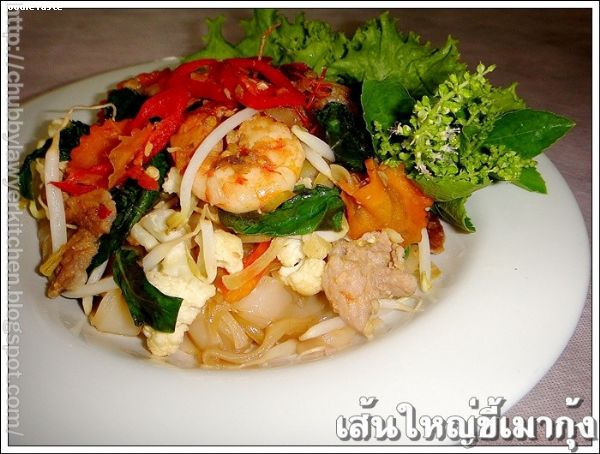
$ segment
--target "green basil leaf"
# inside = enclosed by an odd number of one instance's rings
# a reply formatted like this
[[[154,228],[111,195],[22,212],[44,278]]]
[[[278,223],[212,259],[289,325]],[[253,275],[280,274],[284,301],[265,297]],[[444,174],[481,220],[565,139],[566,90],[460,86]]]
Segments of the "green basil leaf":
[[[221,211],[219,217],[222,224],[240,234],[254,235],[259,234],[273,237],[308,234],[316,230],[331,230],[340,231],[344,209],[344,205],[336,188],[330,188],[318,185],[313,189],[307,189],[303,187],[297,191],[296,195],[282,204],[275,210],[269,213],[261,214],[257,212],[238,214]]]
[[[362,118],[355,118],[346,105],[340,103],[332,102],[316,113],[317,120],[325,132],[326,140],[334,152],[337,163],[352,170],[360,171],[364,171],[364,162],[368,157],[372,156],[372,144],[365,126],[362,122]]]
[[[129,88],[122,88],[109,91],[108,93],[107,102],[113,104],[116,108],[116,115],[114,119],[116,121],[120,121],[125,119],[134,118],[147,98],[148,97]],[[105,118],[112,118],[113,114],[113,109],[108,106],[105,110]]]
[[[416,182],[425,194],[437,201],[444,202],[456,199],[467,197],[475,191],[487,186],[489,184],[476,184],[463,180],[458,180],[450,178],[434,178],[423,176],[415,177]]]
[[[470,218],[468,217],[465,206],[468,197],[467,197],[444,202],[436,202],[432,207],[435,213],[442,219],[462,231],[468,233],[474,233],[476,230]]]
[[[159,331],[169,333],[174,332],[180,307],[182,303],[182,298],[165,295],[148,281],[141,266],[137,263],[138,255],[133,249],[121,249],[116,252],[113,264],[113,274],[115,281],[121,290],[126,301],[133,319],[136,325],[148,325]]]
[[[24,160],[19,172],[19,189],[22,196],[27,199],[34,200],[33,177],[32,166],[35,160],[39,158],[44,158],[47,151],[51,144],[52,139],[48,138],[43,145],[30,153]],[[59,153],[60,161],[70,160],[70,151],[79,145],[81,136],[89,134],[89,126],[83,122],[77,121],[72,121],[60,132],[59,145]]]
[[[518,180],[512,181],[512,183],[524,189],[534,192],[545,194],[547,193],[547,190],[545,182],[543,178],[539,172],[535,167],[527,167],[522,170]]]
[[[98,252],[94,257],[88,269],[89,272],[104,262],[120,247],[132,228],[141,218],[145,213],[151,209],[158,200],[159,196],[159,191],[151,191],[143,189],[135,182],[130,180],[118,188],[114,188],[111,192],[112,197],[116,204],[117,214],[109,233],[102,235],[100,239]],[[168,153],[164,151],[159,153],[150,161],[150,165],[156,167],[159,171],[159,187],[161,187],[166,174],[170,167],[168,159]]]
[[[378,121],[384,130],[389,130],[398,122],[405,122],[409,118],[416,100],[412,97],[399,79],[394,77],[391,77],[383,80],[367,80],[362,84],[361,102],[363,109],[363,117],[368,130],[372,135],[374,134],[373,125],[374,121]]]
[[[484,145],[504,145],[508,149],[517,152],[521,157],[532,158],[538,155],[571,129],[575,124],[572,120],[549,112],[526,109],[522,109],[506,113],[495,122],[493,128],[484,141]]]

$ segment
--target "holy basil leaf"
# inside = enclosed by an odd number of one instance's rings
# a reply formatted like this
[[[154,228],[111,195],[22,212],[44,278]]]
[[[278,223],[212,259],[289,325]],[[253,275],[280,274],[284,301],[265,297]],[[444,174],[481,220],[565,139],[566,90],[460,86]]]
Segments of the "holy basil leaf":
[[[344,206],[337,189],[318,185],[313,189],[308,189],[301,187],[296,191],[296,195],[282,204],[275,210],[269,213],[261,214],[257,212],[242,214],[237,214],[221,211],[219,217],[222,224],[238,233],[250,235],[261,234],[275,237],[283,236],[308,234],[316,230],[330,230],[341,231]]]
[[[326,140],[334,152],[337,163],[352,170],[364,171],[364,162],[368,157],[372,156],[372,144],[365,126],[355,118],[346,105],[333,102],[328,104],[316,114],[317,120],[325,132]]]
[[[414,179],[424,193],[435,200],[443,202],[461,198],[467,197],[475,191],[487,186],[489,184],[475,184],[468,181],[449,178],[434,178],[423,176],[419,176]]]
[[[547,148],[566,133],[574,126],[574,122],[567,118],[548,112],[529,109],[522,109],[506,113],[495,122],[493,128],[485,140],[485,145],[503,145],[509,150],[516,151],[522,158],[533,158]]]
[[[149,211],[159,198],[159,191],[151,191],[143,189],[134,180],[130,180],[118,188],[114,188],[111,192],[111,195],[116,204],[117,214],[115,219],[108,234],[104,234],[100,239],[98,252],[94,257],[88,271],[90,271],[104,262],[120,247],[132,228],[148,210]],[[160,174],[159,183],[161,187],[165,176],[169,169],[168,153],[164,151],[155,156],[151,161],[150,164],[158,169]]]
[[[445,202],[437,202],[432,206],[433,210],[440,218],[449,223],[458,229],[467,233],[472,233],[476,230],[466,212],[465,204],[468,198],[469,197],[465,197]]]
[[[125,119],[134,118],[147,98],[146,96],[131,89],[127,88],[122,88],[108,91],[107,102],[113,104],[116,108],[116,112],[115,121],[120,121]],[[105,109],[105,118],[112,118],[113,112],[112,108],[109,107]]]
[[[30,153],[25,159],[19,171],[18,177],[19,183],[19,189],[22,197],[31,200],[35,198],[34,192],[33,175],[32,166],[35,160],[40,158],[44,158],[46,152],[50,145],[50,139],[48,139],[44,145]]]
[[[136,325],[148,325],[158,331],[169,333],[174,332],[180,307],[182,303],[182,298],[165,295],[148,281],[141,266],[137,263],[138,255],[133,249],[121,249],[116,252],[113,264],[113,274],[115,281],[121,290],[126,301],[133,319]]]
[[[35,197],[33,187],[33,175],[31,167],[35,160],[39,158],[44,158],[47,151],[51,145],[52,139],[48,138],[43,145],[32,152],[26,157],[19,171],[19,187],[21,195],[25,198],[31,200]],[[79,145],[81,136],[89,134],[89,126],[83,122],[77,121],[72,121],[60,132],[59,145],[59,155],[61,161],[69,160],[71,150]]]
[[[362,83],[361,103],[363,110],[363,115],[367,128],[372,135],[374,134],[373,125],[375,121],[379,122],[383,130],[389,130],[398,122],[405,122],[409,119],[412,112],[415,101],[398,78],[392,77],[382,80],[368,80]]]
[[[512,183],[524,189],[534,192],[545,194],[547,193],[547,190],[545,182],[543,178],[539,172],[535,167],[527,167],[522,170],[518,180],[512,181]]]

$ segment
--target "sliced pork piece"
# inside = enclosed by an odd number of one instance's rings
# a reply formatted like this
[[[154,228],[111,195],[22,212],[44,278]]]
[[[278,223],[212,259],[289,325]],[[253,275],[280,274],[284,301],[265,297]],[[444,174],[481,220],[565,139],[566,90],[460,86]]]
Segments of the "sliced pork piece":
[[[72,234],[65,246],[65,251],[59,264],[55,270],[53,278],[50,283],[47,294],[51,298],[59,296],[62,291],[75,289],[85,284],[87,279],[86,269],[90,264],[98,249],[97,237],[87,230],[82,228]]]
[[[98,189],[84,194],[68,198],[65,203],[65,214],[67,223],[77,225],[77,229],[70,237],[65,246],[65,251],[59,264],[56,268],[47,291],[48,296],[52,298],[59,296],[64,290],[73,290],[85,284],[87,279],[87,269],[98,250],[98,240],[102,234],[108,233],[116,216],[116,206],[109,192],[103,189]]]
[[[417,280],[415,276],[405,271],[401,260],[402,250],[401,245],[393,245],[386,233],[380,232],[371,232],[354,241],[339,240],[335,243],[328,259],[323,276],[323,289],[335,312],[350,325],[362,333],[368,332],[368,323],[374,315],[379,299],[411,296],[417,288]]]
[[[65,203],[65,214],[67,222],[89,231],[96,237],[109,232],[116,215],[116,206],[109,192],[104,189],[98,189],[67,199]]]

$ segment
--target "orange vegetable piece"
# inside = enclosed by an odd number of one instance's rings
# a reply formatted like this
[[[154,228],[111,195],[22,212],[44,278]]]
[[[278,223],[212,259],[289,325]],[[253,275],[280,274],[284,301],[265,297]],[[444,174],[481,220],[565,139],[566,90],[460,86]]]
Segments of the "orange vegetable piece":
[[[234,290],[229,289],[222,283],[222,277],[228,273],[222,269],[218,269],[215,284],[217,288],[227,302],[233,303],[241,299],[250,294],[264,276],[270,272],[271,267],[267,266],[263,271],[253,278],[244,283],[242,286]],[[246,268],[256,261],[270,246],[270,241],[266,241],[257,244],[251,252],[246,256],[243,259],[244,268]]]
[[[372,159],[365,161],[369,182],[362,184],[356,179],[353,183],[341,182],[340,186],[343,191],[342,198],[346,206],[346,212],[349,224],[349,236],[354,239],[361,237],[364,233],[380,230],[384,228],[392,228],[402,235],[405,245],[417,243],[421,240],[421,230],[428,226],[428,209],[434,201],[423,194],[416,184],[405,175],[403,167],[399,166],[394,168],[384,165],[379,165]]]
[[[90,133],[81,137],[79,145],[71,151],[71,158],[68,165],[79,168],[89,168],[100,164],[105,160],[112,149],[119,144],[119,137],[126,134],[131,120],[125,120],[117,122],[113,120],[107,120],[100,124],[95,124],[90,127]]]
[[[222,277],[227,273],[220,269],[218,270],[217,277],[214,283],[226,302],[233,303],[240,300],[252,292],[262,278],[269,272],[270,268],[268,266],[265,270],[246,282],[240,287],[233,290],[228,290],[222,282]]]
[[[267,251],[271,243],[270,241],[261,242],[256,244],[256,245],[250,253],[243,258],[243,267],[246,268],[256,261],[261,255]]]
[[[121,183],[126,179],[128,166],[140,155],[143,156],[144,151],[153,130],[153,125],[149,124],[142,129],[136,129],[132,131],[130,136],[122,137],[120,143],[110,151],[109,159],[113,167],[113,173],[109,176],[108,186],[111,188]]]

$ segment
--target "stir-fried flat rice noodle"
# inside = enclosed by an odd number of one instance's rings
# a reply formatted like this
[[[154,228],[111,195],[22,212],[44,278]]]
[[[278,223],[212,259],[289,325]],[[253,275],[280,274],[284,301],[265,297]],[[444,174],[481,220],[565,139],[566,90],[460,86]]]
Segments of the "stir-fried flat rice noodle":
[[[219,360],[223,360],[235,364],[242,364],[259,359],[281,339],[285,336],[292,336],[297,337],[315,322],[315,318],[294,319],[290,318],[277,321],[269,325],[265,330],[265,336],[260,346],[252,351],[245,353],[238,353],[221,349],[213,348],[205,350],[202,354],[202,361],[208,365],[219,365]]]
[[[246,282],[260,274],[277,256],[280,250],[282,242],[278,239],[274,239],[268,248],[256,261],[238,273],[229,275],[223,277],[223,284],[230,290],[234,290],[240,287]]]
[[[86,284],[73,291],[66,291],[61,294],[67,298],[81,298],[98,295],[105,292],[118,288],[118,287],[112,276],[108,276],[93,283]]]
[[[330,167],[322,156],[311,148],[309,146],[303,145],[304,150],[306,158],[322,175],[326,176],[329,180],[333,181],[333,176],[332,176]]]
[[[291,131],[307,146],[320,156],[325,159],[331,162],[335,161],[335,155],[333,151],[329,145],[318,137],[311,134],[301,128],[297,126],[292,126]]]
[[[30,182],[40,190],[30,196],[29,208],[40,224],[39,234],[43,260],[38,270],[50,279],[49,296],[79,297],[91,325],[101,332],[143,338],[150,353],[161,358],[180,352],[194,356],[200,366],[213,368],[274,366],[324,357],[376,335],[388,311],[420,312],[423,292],[428,291],[439,270],[432,265],[430,255],[440,236],[428,237],[431,200],[407,179],[402,168],[391,168],[367,155],[373,144],[361,142],[354,119],[360,110],[352,104],[349,88],[324,79],[303,66],[275,67],[270,60],[248,59],[192,61],[174,69],[140,75],[119,84],[143,100],[137,112],[117,111],[114,105],[94,106],[90,109],[113,108],[102,112],[94,125],[88,126],[66,154],[61,141],[75,107],[52,126],[44,158],[32,156]],[[204,93],[206,78],[212,94]]]
[[[109,261],[105,261],[100,265],[95,268],[90,274],[86,283],[87,284],[93,284],[98,282],[103,276]],[[85,315],[89,316],[92,310],[93,306],[93,295],[82,297],[82,305]]]

